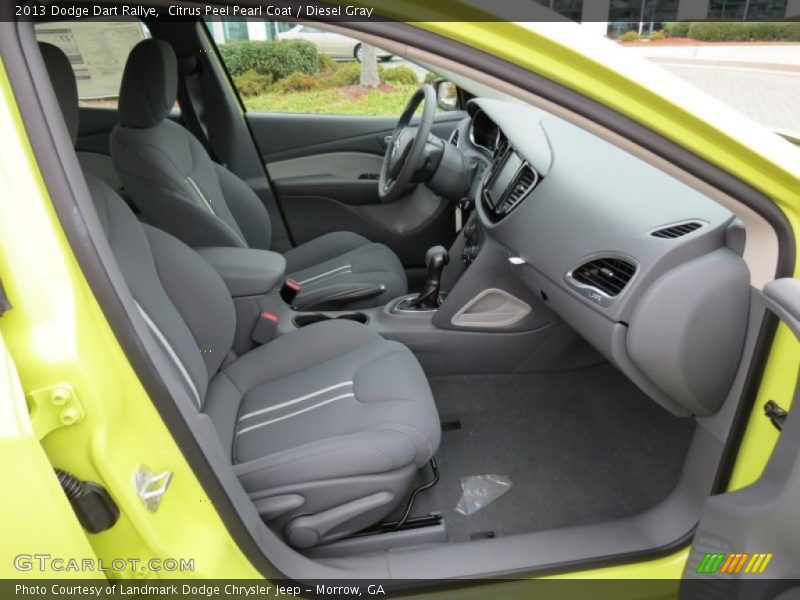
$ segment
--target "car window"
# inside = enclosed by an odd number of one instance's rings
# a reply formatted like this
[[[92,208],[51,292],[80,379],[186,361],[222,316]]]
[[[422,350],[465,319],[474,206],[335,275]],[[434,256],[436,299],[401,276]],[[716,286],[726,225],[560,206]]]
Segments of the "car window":
[[[248,38],[231,38],[228,34],[231,21],[207,20],[206,24],[247,110],[266,112],[399,116],[413,92],[423,82],[431,82],[439,77],[429,70],[375,47],[373,78],[362,83],[362,69],[369,66],[369,47],[358,39],[308,26],[282,22],[250,20],[244,23]],[[324,37],[313,33],[329,33]]]
[[[108,21],[99,20],[51,22],[36,24],[35,29],[36,37],[38,41],[52,44],[60,48],[68,57],[76,77],[80,103],[84,106],[116,106],[124,67],[131,49],[140,41],[151,36],[143,23],[137,19]]]

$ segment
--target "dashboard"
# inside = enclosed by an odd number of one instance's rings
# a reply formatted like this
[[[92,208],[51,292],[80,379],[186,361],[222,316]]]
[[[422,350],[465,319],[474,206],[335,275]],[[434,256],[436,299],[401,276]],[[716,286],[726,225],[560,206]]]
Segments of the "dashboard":
[[[474,219],[485,236],[507,251],[506,259],[513,260],[515,274],[531,292],[528,304],[542,304],[557,314],[660,404],[678,415],[714,414],[730,386],[743,346],[750,294],[749,273],[742,257],[745,231],[732,212],[667,173],[579,127],[532,106],[481,98],[472,100],[454,141],[476,168],[470,195],[476,209]]]

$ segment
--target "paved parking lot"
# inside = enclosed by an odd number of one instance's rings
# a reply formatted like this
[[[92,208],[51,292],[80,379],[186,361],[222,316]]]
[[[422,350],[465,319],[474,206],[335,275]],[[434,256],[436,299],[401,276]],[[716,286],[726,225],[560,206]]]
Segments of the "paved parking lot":
[[[662,64],[661,66],[711,95],[717,98],[758,122],[769,127],[791,130],[800,132],[800,73],[714,66],[684,65]]]
[[[740,67],[729,67],[713,65],[699,65],[658,63],[659,65],[709,94],[717,98],[756,121],[771,128],[800,132],[800,71],[782,71]],[[403,59],[395,58],[383,64],[386,69],[404,65],[418,73],[421,80],[427,70]]]

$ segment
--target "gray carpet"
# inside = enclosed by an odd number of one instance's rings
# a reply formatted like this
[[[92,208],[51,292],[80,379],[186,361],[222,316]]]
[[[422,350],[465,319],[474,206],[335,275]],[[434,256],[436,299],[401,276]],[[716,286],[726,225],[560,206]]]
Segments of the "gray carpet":
[[[653,506],[668,495],[677,482],[694,429],[694,420],[675,418],[645,396],[613,367],[606,365],[581,370],[538,374],[431,377],[430,381],[442,422],[458,420],[462,428],[444,431],[437,457],[441,479],[435,487],[420,494],[412,515],[419,516],[435,510],[443,513],[452,541],[465,541],[487,535],[502,536],[597,522],[632,515]],[[461,494],[460,477],[495,473],[509,476],[515,485],[509,493],[469,517],[454,511]]]

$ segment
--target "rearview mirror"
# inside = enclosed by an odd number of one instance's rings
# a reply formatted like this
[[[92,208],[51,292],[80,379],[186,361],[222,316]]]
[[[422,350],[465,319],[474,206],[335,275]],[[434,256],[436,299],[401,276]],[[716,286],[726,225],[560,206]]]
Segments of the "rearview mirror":
[[[457,86],[453,83],[449,81],[436,81],[437,103],[438,107],[446,111],[454,110],[458,107],[459,99]]]

